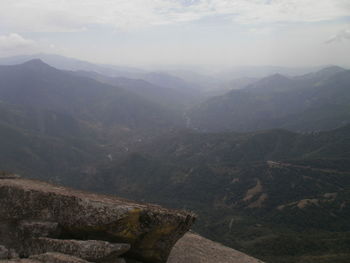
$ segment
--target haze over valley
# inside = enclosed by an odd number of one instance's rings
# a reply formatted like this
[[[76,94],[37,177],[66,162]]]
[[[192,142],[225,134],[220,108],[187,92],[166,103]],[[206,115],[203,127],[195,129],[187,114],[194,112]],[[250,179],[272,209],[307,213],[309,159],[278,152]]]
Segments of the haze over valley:
[[[290,0],[276,1],[167,0],[127,1],[30,1],[3,1],[0,16],[0,170],[8,171],[24,178],[37,179],[61,185],[187,211],[198,216],[192,230],[200,235],[268,263],[344,263],[350,260],[350,62],[350,7],[347,1],[294,1]]]

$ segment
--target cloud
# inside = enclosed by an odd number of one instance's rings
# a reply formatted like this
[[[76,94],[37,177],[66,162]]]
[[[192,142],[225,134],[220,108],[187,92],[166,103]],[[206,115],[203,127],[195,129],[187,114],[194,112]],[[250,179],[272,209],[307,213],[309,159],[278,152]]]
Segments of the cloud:
[[[36,46],[36,43],[32,40],[23,38],[21,35],[14,33],[10,33],[12,34],[4,35],[0,36],[0,49],[8,51],[11,50],[15,49],[19,49],[32,48]]]
[[[40,52],[48,52],[46,53],[55,52],[59,52],[62,50],[57,47],[51,43],[44,41],[35,41],[31,39],[23,37],[23,36],[17,33],[12,33],[5,35],[0,35],[0,56],[8,56],[22,54],[30,54]]]
[[[332,36],[324,43],[328,44],[336,42],[342,42],[344,40],[350,40],[350,29],[345,29],[341,31],[337,34]]]
[[[223,15],[230,17],[233,23],[244,24],[251,24],[285,22],[313,22],[337,19],[349,15],[350,11],[350,5],[344,0],[241,0],[126,0],[38,0],[2,0],[0,12],[0,23],[3,27],[11,28],[17,31],[47,32],[74,31],[84,30],[91,25],[105,25],[125,30],[142,27],[184,23],[199,20],[206,17]]]

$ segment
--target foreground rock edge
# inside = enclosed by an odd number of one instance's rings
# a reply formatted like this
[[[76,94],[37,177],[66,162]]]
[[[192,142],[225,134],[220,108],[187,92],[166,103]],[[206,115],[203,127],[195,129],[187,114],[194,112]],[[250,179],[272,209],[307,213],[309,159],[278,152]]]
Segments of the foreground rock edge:
[[[247,255],[241,252],[205,238],[195,233],[188,232],[178,241],[172,250],[168,259],[167,263],[265,263],[260,260]]]
[[[31,238],[30,231],[20,231],[20,226],[23,221],[28,222],[46,222],[50,225],[57,225],[57,229],[51,235],[46,229],[42,235],[36,234],[38,236],[60,239],[66,238],[80,240],[102,240],[114,243],[130,243],[131,249],[125,256],[147,262],[166,262],[171,249],[176,242],[187,232],[195,220],[195,215],[189,212],[166,209],[156,205],[138,203],[116,197],[89,193],[47,183],[41,181],[18,178],[6,178],[0,179],[0,245],[4,245],[10,249],[14,249],[23,255],[29,251],[25,241]],[[26,223],[26,225],[39,225]]]

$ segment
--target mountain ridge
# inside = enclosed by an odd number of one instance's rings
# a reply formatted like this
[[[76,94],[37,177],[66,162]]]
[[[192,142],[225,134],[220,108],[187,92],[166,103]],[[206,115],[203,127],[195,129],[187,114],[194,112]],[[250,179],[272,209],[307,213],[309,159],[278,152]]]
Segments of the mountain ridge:
[[[349,135],[348,112],[350,71],[334,68],[323,73],[305,77],[301,79],[276,75],[261,80],[242,90],[229,92],[230,96],[212,98],[219,110],[230,117],[233,109],[236,122],[229,121],[215,133],[199,129],[185,129],[185,119],[189,128],[198,125],[192,115],[181,115],[168,105],[158,105],[156,95],[158,89],[171,90],[150,84],[144,87],[147,82],[127,79],[113,78],[114,85],[108,85],[87,77],[74,75],[80,73],[58,70],[37,60],[20,65],[0,67],[0,127],[1,141],[0,159],[5,168],[24,175],[102,193],[110,193],[137,200],[163,204],[170,207],[193,210],[200,216],[195,231],[205,236],[272,263],[313,262],[322,262],[323,258],[332,258],[332,262],[343,263],[341,255],[349,256],[341,243],[348,240],[349,160]],[[222,121],[216,111],[211,113],[216,122]],[[241,128],[241,132],[230,131],[233,124]],[[150,90],[149,94],[143,96],[139,90],[143,88]],[[239,117],[242,112],[248,112],[248,116]],[[82,73],[88,75],[95,79],[94,73]],[[246,132],[248,125],[252,125],[250,132]],[[282,129],[292,127],[292,131]],[[302,127],[304,132],[297,132]]]
[[[348,219],[349,175],[350,131],[348,126],[331,131],[303,134],[276,129],[272,130],[247,133],[224,133],[209,134],[187,131],[161,138],[123,158],[102,168],[95,174],[83,174],[91,179],[94,191],[106,191],[130,198],[160,203],[171,207],[191,209],[199,215],[195,230],[204,236],[235,248],[268,262],[308,262],[306,258],[314,254],[319,255],[319,261],[324,257],[333,257],[334,262],[343,262],[337,253],[346,253],[345,247],[337,245],[338,240],[349,240],[348,231]],[[105,185],[99,188],[94,178],[104,179]],[[319,240],[328,243],[326,247],[319,245]],[[252,234],[250,242],[247,236]]]
[[[330,129],[338,127],[346,124],[349,118],[348,110],[348,98],[350,93],[347,88],[350,74],[350,71],[344,70],[330,75],[324,80],[318,76],[314,77],[310,80],[282,78],[283,85],[280,85],[280,76],[276,81],[276,76],[263,79],[253,84],[242,90],[234,90],[222,96],[212,98],[188,111],[188,115],[191,120],[193,128],[205,131],[248,131],[273,128],[285,128],[296,131],[306,131]]]

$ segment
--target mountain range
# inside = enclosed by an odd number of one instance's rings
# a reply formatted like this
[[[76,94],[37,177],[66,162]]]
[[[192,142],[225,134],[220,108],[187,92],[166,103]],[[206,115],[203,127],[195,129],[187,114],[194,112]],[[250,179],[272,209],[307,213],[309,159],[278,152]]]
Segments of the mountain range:
[[[299,76],[272,75],[259,79],[250,79],[235,90],[231,90],[217,97],[212,93],[206,101],[201,88],[171,74],[143,72],[132,68],[123,69],[106,66],[108,72],[103,71],[104,66],[88,63],[60,70],[36,58],[18,65],[23,57],[0,59],[0,64],[13,64],[0,66],[0,162],[3,169],[18,173],[25,177],[37,178],[79,188],[117,195],[142,201],[158,203],[169,207],[192,210],[199,215],[195,228],[200,234],[266,261],[276,263],[345,262],[349,259],[350,181],[350,125],[350,71],[335,66]],[[117,69],[128,73],[124,75],[114,74]]]
[[[300,77],[292,78],[277,74],[264,78],[240,90],[233,90],[224,95],[212,98],[190,109],[188,113],[193,128],[203,131],[252,131],[262,129],[279,128],[283,128],[295,131],[314,131],[331,129],[345,125],[349,122],[350,90],[349,91],[350,71],[336,67],[324,69],[314,74],[305,75]]]
[[[282,130],[271,130],[248,133],[229,133],[203,134],[187,131],[165,136],[122,159],[97,169],[97,173],[85,173],[80,176],[92,184],[83,186],[90,189],[111,193],[143,201],[160,203],[170,207],[193,210],[200,215],[195,230],[208,237],[268,262],[345,262],[349,255],[346,248],[350,240],[349,231],[350,165],[350,125],[333,131],[308,134],[300,134]]]
[[[32,60],[21,65],[7,66],[0,66],[0,97],[2,101],[12,104],[45,109],[65,113],[83,120],[95,122],[110,126],[115,125],[124,126],[131,129],[147,129],[156,126],[158,127],[176,125],[176,119],[171,111],[164,108],[124,89],[106,84],[87,78],[74,75],[69,72],[58,70],[46,64],[39,60]]]
[[[110,153],[112,147],[114,152],[124,148],[125,144],[136,143],[144,138],[152,137],[175,127],[182,127],[182,115],[167,107],[160,105],[122,88],[102,83],[92,79],[78,76],[69,71],[62,71],[48,65],[39,60],[32,60],[19,65],[0,66],[0,105],[2,144],[2,156],[1,161],[4,169],[10,169],[28,175],[36,174],[40,177],[45,174],[50,174],[50,178],[55,178],[56,174],[60,174],[61,179],[79,167],[96,162]],[[61,173],[58,168],[60,165],[62,169]],[[47,155],[51,152],[55,154]]]

